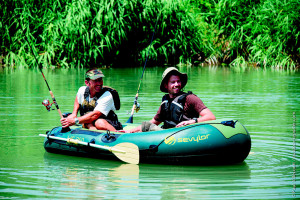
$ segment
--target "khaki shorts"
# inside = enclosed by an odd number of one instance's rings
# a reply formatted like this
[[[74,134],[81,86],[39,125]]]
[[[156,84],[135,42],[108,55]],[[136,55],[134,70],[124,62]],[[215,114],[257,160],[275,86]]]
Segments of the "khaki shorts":
[[[142,132],[147,132],[154,131],[163,130],[163,129],[155,124],[152,123],[148,121],[144,121],[143,123],[142,121],[142,128],[141,126]]]

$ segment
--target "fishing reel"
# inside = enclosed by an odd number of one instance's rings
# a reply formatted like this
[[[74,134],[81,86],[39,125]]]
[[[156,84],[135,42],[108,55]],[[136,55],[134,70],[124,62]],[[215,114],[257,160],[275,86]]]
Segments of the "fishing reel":
[[[140,110],[140,104],[137,102],[135,109],[136,113]]]
[[[42,103],[46,108],[49,113],[51,109],[54,110],[56,110],[51,107],[53,103],[50,103],[48,99],[45,99],[45,101],[44,99]]]
[[[132,109],[132,110],[127,112],[127,114],[130,114],[131,111],[131,114],[133,114],[135,110],[136,114],[140,109],[140,104],[138,102],[133,105],[135,105]]]

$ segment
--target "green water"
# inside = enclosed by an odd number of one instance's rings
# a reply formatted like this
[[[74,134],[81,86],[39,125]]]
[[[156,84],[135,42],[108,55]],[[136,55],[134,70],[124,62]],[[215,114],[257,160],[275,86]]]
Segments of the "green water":
[[[242,71],[221,67],[181,67],[181,71],[188,73],[189,80],[185,90],[190,90],[197,94],[218,118],[232,118],[237,119],[243,123],[251,134],[252,142],[251,153],[243,163],[235,165],[223,166],[173,166],[144,164],[136,165],[125,164],[121,162],[67,156],[47,153],[43,147],[43,139],[37,135],[43,133],[52,128],[60,125],[58,112],[54,110],[47,112],[41,101],[51,97],[39,70],[22,70],[0,69],[0,199],[157,199],[280,199],[299,198],[299,171],[300,167],[299,144],[300,138],[299,134],[300,92],[300,73],[257,69],[250,69]],[[72,111],[74,99],[78,88],[83,85],[84,69],[59,69],[55,70],[44,70],[45,75],[63,113]],[[105,76],[104,83],[118,90],[121,97],[121,110],[117,112],[121,122],[125,122],[129,118],[129,114],[141,76],[142,68],[133,69],[103,69]],[[134,117],[134,122],[149,120],[154,116],[160,103],[162,95],[159,88],[163,67],[147,68],[140,89],[139,102],[142,108]]]

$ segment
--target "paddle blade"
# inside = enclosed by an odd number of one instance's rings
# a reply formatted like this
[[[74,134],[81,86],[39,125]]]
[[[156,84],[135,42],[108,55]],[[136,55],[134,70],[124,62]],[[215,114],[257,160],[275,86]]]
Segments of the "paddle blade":
[[[138,146],[132,143],[130,143],[124,142],[126,143],[121,143],[116,145],[109,150],[117,157],[121,160],[128,163],[135,164],[139,164],[139,150]]]
[[[128,123],[133,123],[133,115],[129,116],[131,117],[125,122]]]

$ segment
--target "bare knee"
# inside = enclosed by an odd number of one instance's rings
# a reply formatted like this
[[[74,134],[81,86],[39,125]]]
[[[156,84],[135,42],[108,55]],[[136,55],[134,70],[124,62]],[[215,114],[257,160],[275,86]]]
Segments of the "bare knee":
[[[98,119],[97,121],[96,119],[95,125],[98,130],[103,130],[116,131],[116,129],[109,123],[104,119]]]
[[[86,128],[92,130],[97,130],[97,128],[91,123],[87,124],[84,124],[84,128]]]

